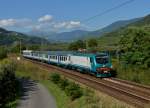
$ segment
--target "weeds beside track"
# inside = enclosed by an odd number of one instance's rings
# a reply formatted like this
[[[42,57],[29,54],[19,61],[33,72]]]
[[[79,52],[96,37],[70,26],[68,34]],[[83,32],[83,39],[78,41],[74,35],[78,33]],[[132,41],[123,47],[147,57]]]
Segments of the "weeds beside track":
[[[113,79],[107,80],[102,80],[98,78],[93,77],[89,75],[78,73],[80,72],[75,72],[74,70],[70,70],[62,68],[52,65],[51,65],[44,63],[32,60],[26,59],[27,60],[31,62],[35,63],[41,66],[42,69],[46,70],[50,69],[54,69],[65,76],[70,78],[74,80],[84,84],[93,88],[99,90],[116,98],[120,100],[124,101],[129,104],[133,105],[140,108],[144,108],[145,106],[146,105],[150,103],[150,91],[148,86],[147,89],[141,88],[144,86],[137,86],[136,84],[132,84],[132,85],[128,82],[129,83],[122,82],[116,79],[117,80]]]

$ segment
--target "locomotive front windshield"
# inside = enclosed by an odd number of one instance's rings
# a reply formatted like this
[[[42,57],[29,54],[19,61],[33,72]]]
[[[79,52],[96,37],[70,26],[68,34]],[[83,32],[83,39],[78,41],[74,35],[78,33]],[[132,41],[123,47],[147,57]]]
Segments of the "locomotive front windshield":
[[[108,56],[96,56],[96,62],[99,64],[105,64],[109,62],[109,60]]]

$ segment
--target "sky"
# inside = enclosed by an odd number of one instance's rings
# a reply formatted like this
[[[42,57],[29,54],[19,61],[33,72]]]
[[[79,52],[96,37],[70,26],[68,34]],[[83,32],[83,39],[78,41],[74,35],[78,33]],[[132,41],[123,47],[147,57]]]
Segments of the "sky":
[[[150,14],[150,0],[135,0],[129,4],[110,12],[98,17],[96,17],[88,21],[84,21],[87,19],[93,16],[103,12],[106,10],[118,5],[129,0],[0,0],[0,27],[7,28],[5,29],[12,30],[21,32],[38,31],[59,32],[68,31],[81,29],[84,30],[90,30],[90,31],[99,29],[104,27],[116,21],[121,20],[125,20],[144,16]]]

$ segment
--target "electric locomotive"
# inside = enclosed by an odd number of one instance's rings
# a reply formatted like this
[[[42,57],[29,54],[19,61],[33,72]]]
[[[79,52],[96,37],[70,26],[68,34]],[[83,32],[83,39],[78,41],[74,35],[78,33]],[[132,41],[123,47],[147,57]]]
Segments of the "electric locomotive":
[[[92,74],[96,76],[97,77],[111,77],[111,72],[110,72],[112,69],[112,65],[110,57],[107,53],[81,53],[69,51],[38,51],[24,50],[23,52],[23,56],[27,58],[38,60],[46,62],[50,64],[53,64],[67,68],[69,68],[79,70],[82,72]]]

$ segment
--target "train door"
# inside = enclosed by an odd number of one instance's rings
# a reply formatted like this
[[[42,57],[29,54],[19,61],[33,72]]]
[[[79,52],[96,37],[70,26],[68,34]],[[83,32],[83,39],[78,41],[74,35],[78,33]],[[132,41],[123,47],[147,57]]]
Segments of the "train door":
[[[94,61],[92,57],[90,57],[91,69],[92,71],[94,67]]]

